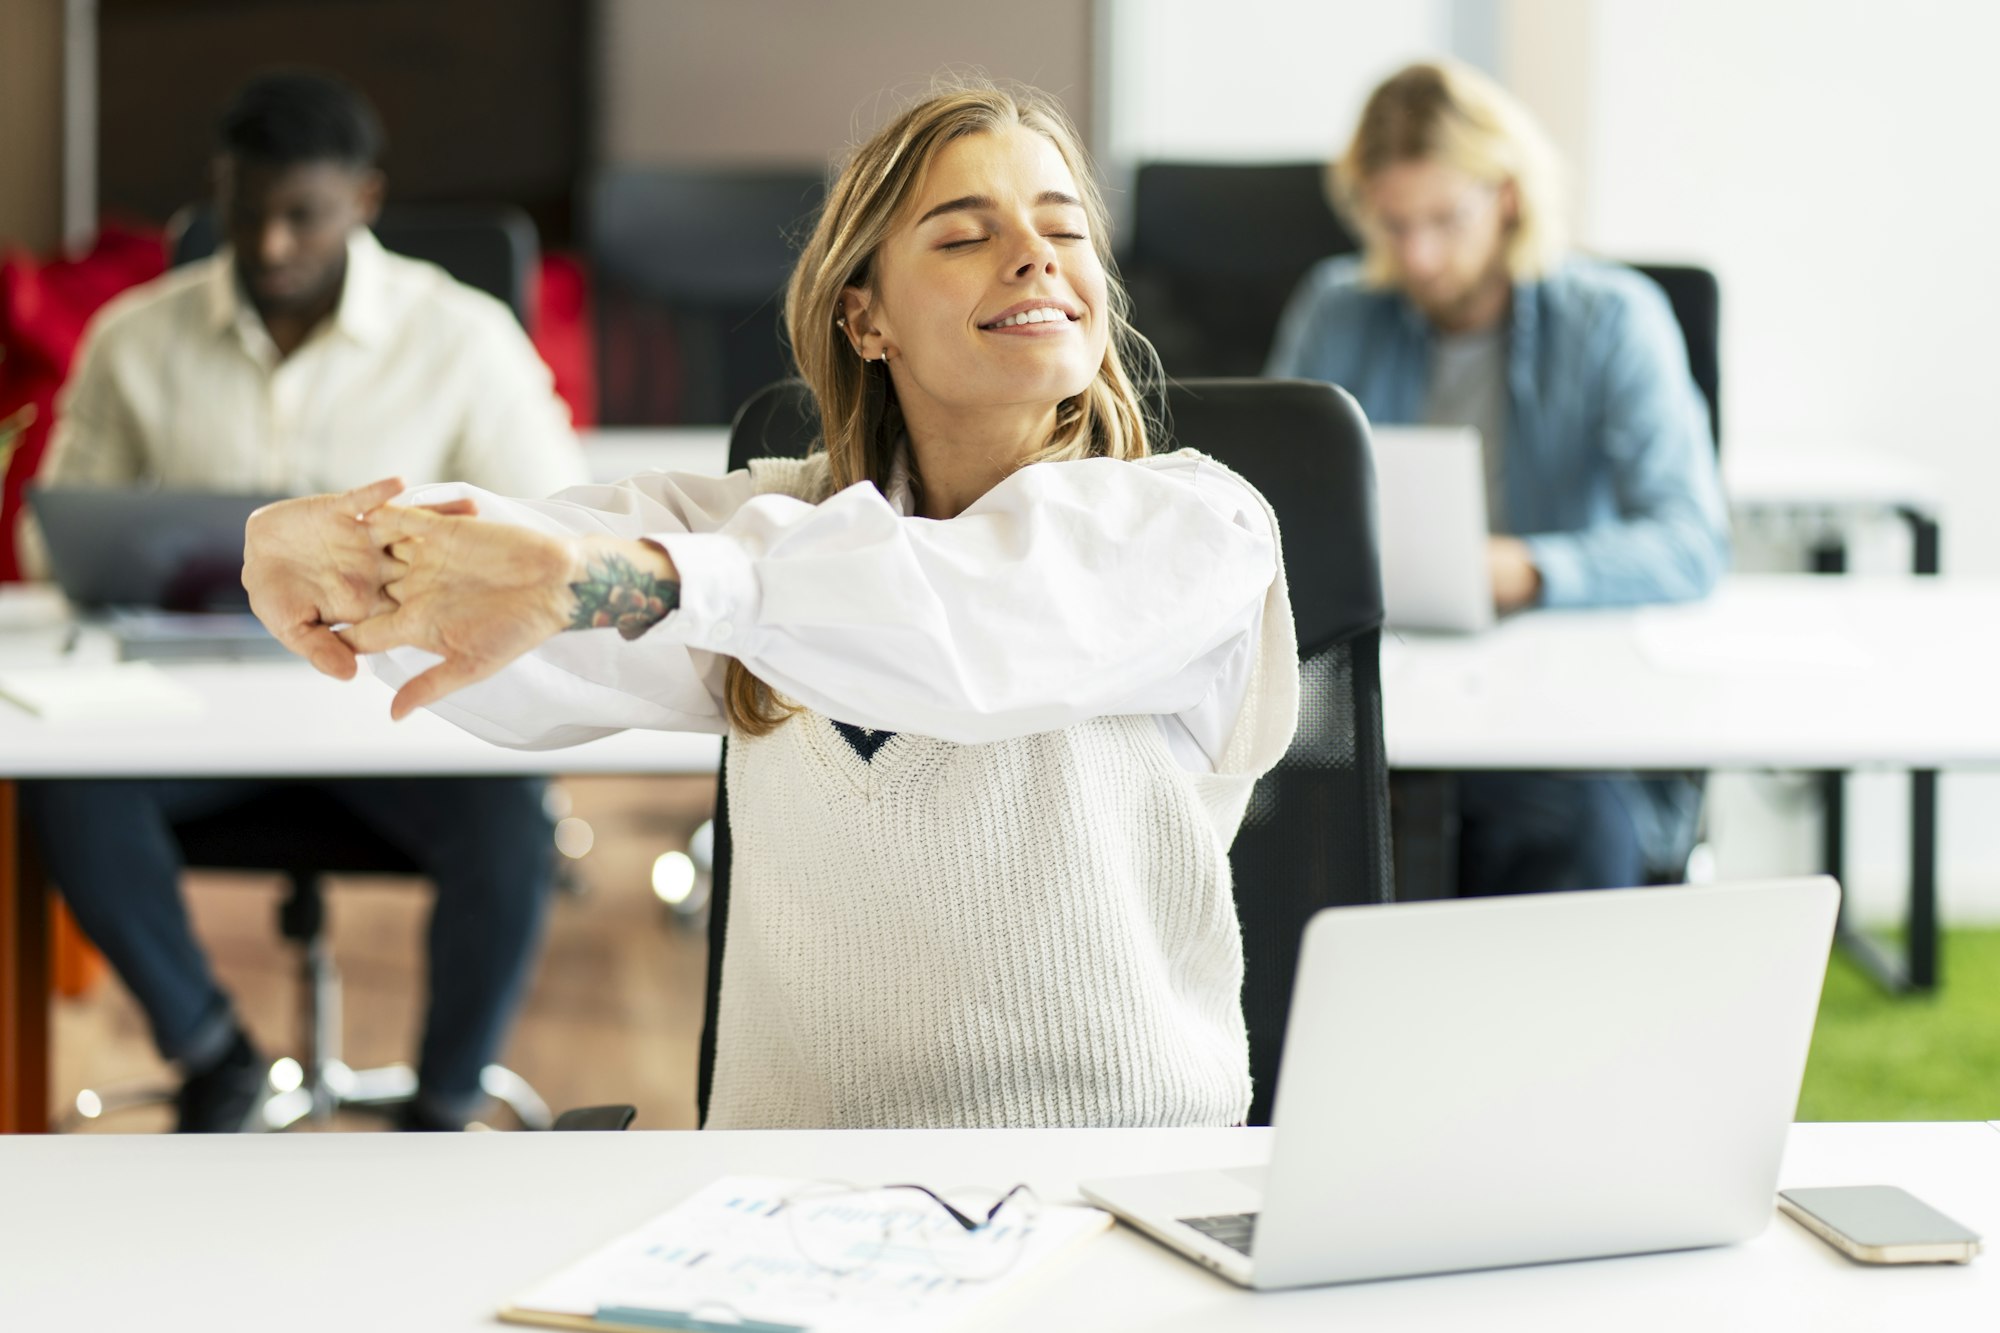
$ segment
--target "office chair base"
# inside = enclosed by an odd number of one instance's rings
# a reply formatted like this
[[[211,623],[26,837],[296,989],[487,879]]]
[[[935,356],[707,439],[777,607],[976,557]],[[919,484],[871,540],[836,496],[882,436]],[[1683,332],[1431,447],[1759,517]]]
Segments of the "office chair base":
[[[391,1115],[413,1102],[418,1087],[415,1072],[406,1063],[356,1071],[338,1060],[325,1063],[316,1079],[308,1083],[298,1062],[287,1057],[274,1061],[267,1075],[267,1094],[246,1125],[246,1132],[281,1132],[305,1122],[324,1126],[341,1110],[369,1111]],[[174,1085],[146,1083],[79,1092],[70,1110],[58,1121],[57,1132],[74,1132],[99,1119],[146,1106],[172,1106],[179,1091]],[[523,1077],[503,1066],[492,1063],[481,1072],[481,1089],[527,1130],[550,1130],[554,1118],[548,1106]]]

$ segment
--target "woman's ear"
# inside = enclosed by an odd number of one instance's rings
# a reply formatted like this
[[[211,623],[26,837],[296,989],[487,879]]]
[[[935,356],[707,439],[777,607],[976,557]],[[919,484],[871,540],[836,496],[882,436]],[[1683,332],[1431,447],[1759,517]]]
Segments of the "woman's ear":
[[[885,337],[873,317],[872,294],[868,289],[850,286],[842,289],[840,325],[854,351],[864,360],[883,360],[887,350]]]

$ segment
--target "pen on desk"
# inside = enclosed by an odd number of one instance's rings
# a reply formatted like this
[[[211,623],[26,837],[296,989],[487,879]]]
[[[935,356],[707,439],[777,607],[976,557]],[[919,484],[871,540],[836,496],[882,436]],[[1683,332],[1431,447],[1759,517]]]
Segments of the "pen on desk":
[[[632,1306],[607,1306],[598,1308],[594,1317],[596,1322],[612,1326],[635,1327],[650,1329],[679,1330],[683,1333],[810,1333],[806,1326],[749,1319],[739,1319],[725,1309],[717,1309],[725,1318],[712,1319],[702,1317],[701,1311],[708,1307],[699,1307],[685,1312]]]
[[[81,626],[79,622],[72,622],[67,629],[59,654],[66,657],[72,654],[80,642]]]

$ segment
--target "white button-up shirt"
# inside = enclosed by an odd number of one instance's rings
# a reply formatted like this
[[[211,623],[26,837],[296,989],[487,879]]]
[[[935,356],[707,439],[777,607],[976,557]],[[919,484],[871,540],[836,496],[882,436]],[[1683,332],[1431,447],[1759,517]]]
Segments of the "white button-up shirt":
[[[1289,675],[1297,668],[1275,522],[1262,498],[1236,475],[1188,450],[1131,463],[1103,459],[1030,465],[1011,475],[952,520],[916,517],[907,485],[854,485],[816,504],[763,490],[749,470],[714,478],[662,473],[574,489],[544,502],[514,501],[456,486],[426,487],[405,502],[476,498],[481,517],[550,531],[650,538],[665,548],[680,571],[680,608],[643,637],[627,643],[613,628],[563,633],[493,677],[437,703],[433,711],[491,742],[530,749],[570,745],[625,728],[722,732],[728,727],[723,701],[726,658],[737,658],[786,697],[850,724],[974,744],[1057,729],[1106,714],[1156,715],[1175,758],[1191,772],[1222,769],[1258,662]],[[378,674],[397,686],[438,659],[408,648],[369,659]],[[1268,768],[1290,739],[1296,713],[1280,709],[1266,742],[1244,749]]]
[[[339,307],[292,355],[281,359],[257,312],[240,291],[227,249],[120,296],[94,319],[62,398],[40,481],[50,485],[119,485],[151,480],[169,488],[301,494],[343,490],[395,474],[413,483],[458,479],[510,495],[547,495],[588,475],[566,408],[553,391],[551,374],[506,306],[431,265],[389,253],[363,228],[350,238]]]

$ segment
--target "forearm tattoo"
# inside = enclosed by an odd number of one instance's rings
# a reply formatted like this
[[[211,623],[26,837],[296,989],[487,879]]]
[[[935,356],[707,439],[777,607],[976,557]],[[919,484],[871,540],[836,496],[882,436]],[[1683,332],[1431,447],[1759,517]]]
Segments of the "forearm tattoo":
[[[679,599],[678,581],[653,577],[619,554],[603,554],[590,559],[585,580],[569,584],[576,601],[568,629],[615,628],[626,641],[639,638],[677,607]]]

